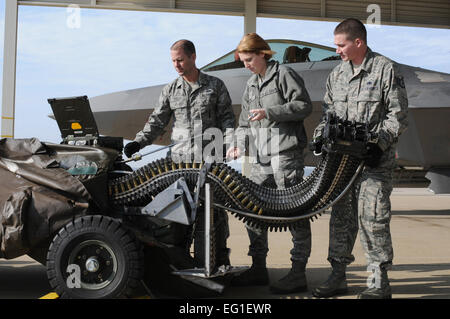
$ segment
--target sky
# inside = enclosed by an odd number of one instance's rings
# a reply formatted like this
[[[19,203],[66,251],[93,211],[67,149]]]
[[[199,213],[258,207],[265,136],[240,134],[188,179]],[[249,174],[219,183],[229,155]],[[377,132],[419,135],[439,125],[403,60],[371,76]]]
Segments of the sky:
[[[197,51],[197,66],[201,67],[235,48],[244,34],[243,17],[212,15],[81,9],[78,21],[73,19],[76,12],[63,8],[20,6],[19,11],[16,93],[15,138],[37,137],[43,141],[60,143],[60,135],[56,122],[46,116],[51,113],[47,98],[85,95],[91,97],[117,91],[167,83],[177,77],[170,60],[169,48],[172,43],[181,38],[191,39],[195,44]],[[368,28],[368,43],[371,49],[389,57],[397,62],[443,72],[450,73],[450,29],[441,29],[406,27],[381,26]],[[337,23],[284,19],[257,18],[257,33],[266,39],[277,38],[300,40],[334,47],[333,40],[333,30]],[[0,0],[0,33],[1,53],[0,73],[3,69],[3,57],[5,2]]]

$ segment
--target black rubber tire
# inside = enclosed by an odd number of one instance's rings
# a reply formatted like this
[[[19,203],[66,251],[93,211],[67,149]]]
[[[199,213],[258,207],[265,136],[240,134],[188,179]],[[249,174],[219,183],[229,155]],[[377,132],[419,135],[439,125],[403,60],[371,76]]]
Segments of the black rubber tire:
[[[94,215],[80,217],[69,223],[59,231],[51,243],[47,256],[47,276],[51,286],[60,298],[92,299],[125,297],[131,294],[138,286],[143,275],[143,254],[141,246],[132,233],[123,228],[120,222],[107,216]],[[78,264],[80,271],[78,284],[82,287],[69,288],[67,266],[73,264]],[[88,271],[86,259],[95,258],[94,265],[98,266],[96,271]]]

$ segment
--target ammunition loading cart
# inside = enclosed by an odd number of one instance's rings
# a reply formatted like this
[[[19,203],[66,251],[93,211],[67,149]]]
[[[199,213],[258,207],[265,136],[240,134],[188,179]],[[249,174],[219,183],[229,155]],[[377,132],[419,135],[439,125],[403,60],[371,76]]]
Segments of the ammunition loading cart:
[[[4,139],[0,141],[0,176],[12,181],[10,187],[3,188],[0,197],[0,258],[14,258],[26,253],[46,266],[50,284],[62,298],[111,298],[130,295],[141,284],[151,295],[158,295],[159,291],[166,295],[176,291],[185,295],[196,291],[198,296],[220,294],[226,286],[226,277],[242,268],[215,264],[213,207],[224,209],[250,225],[271,230],[283,230],[295,228],[300,219],[316,217],[342,197],[361,171],[368,137],[365,127],[358,124],[344,122],[330,116],[325,134],[322,160],[312,174],[299,184],[285,190],[269,189],[255,184],[223,163],[177,163],[168,158],[155,161],[133,171],[125,164],[121,155],[123,147],[123,138],[100,136],[86,96],[49,100],[62,135],[62,144],[42,143],[35,139],[20,140]],[[199,254],[203,264],[195,268],[194,258],[189,253],[199,214],[204,211],[205,228],[204,250]]]

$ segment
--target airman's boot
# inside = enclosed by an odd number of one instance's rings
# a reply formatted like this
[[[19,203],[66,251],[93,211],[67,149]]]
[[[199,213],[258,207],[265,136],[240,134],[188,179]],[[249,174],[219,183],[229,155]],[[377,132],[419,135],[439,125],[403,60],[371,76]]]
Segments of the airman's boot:
[[[307,290],[307,283],[305,271],[306,263],[301,261],[293,261],[291,269],[288,274],[275,283],[271,284],[269,288],[272,293],[277,294],[286,294],[300,292]]]
[[[245,286],[268,285],[269,281],[268,271],[266,267],[266,256],[257,256],[252,258],[253,262],[251,267],[245,271],[231,279],[231,286]]]
[[[229,257],[230,253],[231,250],[228,248],[220,248],[222,249],[217,249],[216,254],[216,266],[220,267],[220,266],[224,265],[226,266],[230,265],[230,261]]]
[[[389,280],[387,274],[387,270],[381,270],[379,279],[375,278],[375,280],[374,284],[362,292],[358,295],[358,299],[391,299],[392,297],[391,288],[389,282]],[[379,280],[379,282],[376,281]]]
[[[348,289],[347,284],[345,270],[346,272],[346,265],[341,263],[336,262],[332,261],[332,271],[329,277],[324,283],[312,290],[312,295],[316,297],[328,298],[336,295],[346,293]]]

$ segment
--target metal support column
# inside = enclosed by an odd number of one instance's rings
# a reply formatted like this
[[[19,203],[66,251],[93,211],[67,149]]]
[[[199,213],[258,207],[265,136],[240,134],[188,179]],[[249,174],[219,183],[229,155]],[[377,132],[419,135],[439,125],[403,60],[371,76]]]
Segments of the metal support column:
[[[18,0],[8,0],[5,4],[5,21],[4,44],[3,78],[2,95],[2,107],[1,130],[1,134],[0,138],[13,137],[14,133],[15,96],[16,84],[16,66],[17,44],[18,7]]]
[[[257,0],[245,0],[245,4],[244,23],[244,34],[253,33],[251,32],[256,32],[256,26],[257,6]]]
[[[209,183],[205,183],[205,188],[205,236],[204,240],[205,244],[205,277],[210,277],[214,270],[215,264],[215,260],[213,256],[214,254],[215,239],[215,234],[213,233],[214,217],[212,204],[214,199],[212,198],[213,194]]]

